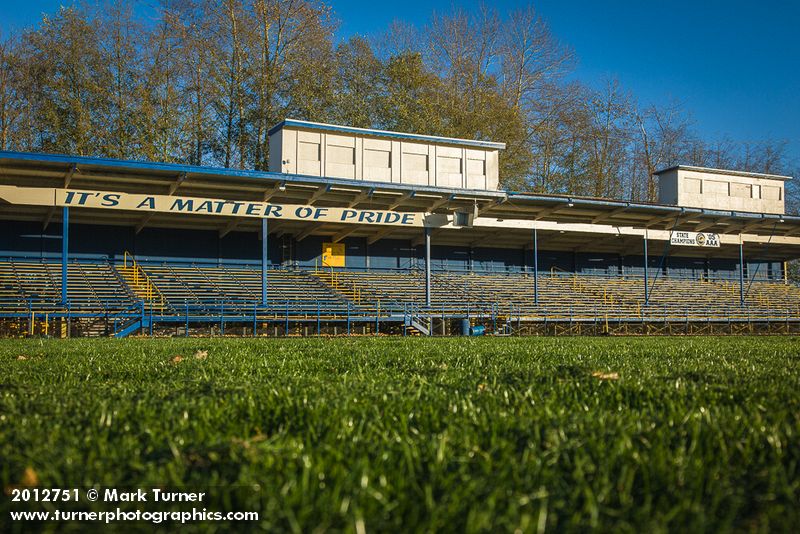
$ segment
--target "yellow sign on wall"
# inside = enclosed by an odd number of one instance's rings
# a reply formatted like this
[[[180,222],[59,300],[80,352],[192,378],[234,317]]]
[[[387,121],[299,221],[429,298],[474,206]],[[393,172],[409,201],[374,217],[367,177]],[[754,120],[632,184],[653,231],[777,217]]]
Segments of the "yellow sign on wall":
[[[322,244],[322,265],[326,267],[345,267],[345,247],[344,243],[331,243],[327,242]]]

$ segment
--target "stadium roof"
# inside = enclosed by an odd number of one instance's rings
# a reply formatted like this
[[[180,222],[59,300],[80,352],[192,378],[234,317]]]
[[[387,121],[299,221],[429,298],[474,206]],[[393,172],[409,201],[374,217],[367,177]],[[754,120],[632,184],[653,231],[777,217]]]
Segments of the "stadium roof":
[[[541,245],[552,250],[589,250],[614,253],[639,250],[644,231],[671,231],[712,232],[737,238],[736,250],[681,249],[682,255],[738,255],[738,234],[754,236],[745,240],[747,249],[766,258],[786,259],[800,257],[800,217],[794,216],[715,210],[583,197],[456,189],[207,167],[46,154],[0,152],[0,185],[86,189],[255,201],[412,212],[449,213],[459,210],[476,211],[482,224],[470,229],[434,228],[434,243],[472,246],[529,247],[531,220],[541,227]],[[258,231],[258,220],[242,218],[164,213],[143,213],[81,208],[71,216],[74,223],[110,224],[133,226],[139,231],[147,227],[175,227],[216,230],[223,236],[233,231]],[[283,220],[270,222],[270,231],[302,239],[310,235],[322,235],[337,241],[347,237],[366,237],[368,243],[385,237],[419,241],[420,229]],[[60,216],[54,208],[0,204],[0,219],[58,221]]]
[[[654,173],[656,175],[660,175],[675,170],[679,170],[692,171],[713,174],[717,174],[757,178],[779,180],[790,180],[793,178],[789,176],[741,171],[683,165],[676,165],[659,170]]]
[[[466,146],[470,147],[501,150],[506,148],[506,143],[435,136],[370,129],[351,127],[306,121],[291,119],[286,119],[273,127],[267,132],[270,136],[285,127],[292,127],[330,132],[405,140]]]

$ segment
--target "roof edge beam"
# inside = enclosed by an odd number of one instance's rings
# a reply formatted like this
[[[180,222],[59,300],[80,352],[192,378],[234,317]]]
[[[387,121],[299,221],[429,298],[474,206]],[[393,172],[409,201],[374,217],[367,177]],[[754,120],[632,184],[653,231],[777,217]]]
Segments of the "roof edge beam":
[[[168,196],[172,196],[183,183],[187,178],[187,173],[182,171],[178,176],[173,184],[170,185],[168,192]]]
[[[299,233],[295,235],[295,240],[298,242],[302,241],[324,225],[324,223],[316,223],[311,225],[307,228]]]
[[[347,228],[336,234],[332,238],[331,243],[337,243],[359,230],[359,225],[349,225],[352,227]]]
[[[628,210],[629,206],[625,206],[616,208],[608,212],[602,214],[592,219],[592,225],[606,220],[614,217]]]
[[[392,226],[389,226],[377,232],[371,236],[367,237],[367,244],[371,245],[383,238],[389,235],[398,229]]]
[[[416,191],[411,191],[406,193],[392,203],[387,209],[388,211],[392,211],[401,205],[408,200],[413,199],[416,195]]]
[[[375,188],[370,188],[367,190],[361,192],[352,199],[348,204],[348,208],[352,208],[364,201],[368,199],[371,199],[375,191]]]

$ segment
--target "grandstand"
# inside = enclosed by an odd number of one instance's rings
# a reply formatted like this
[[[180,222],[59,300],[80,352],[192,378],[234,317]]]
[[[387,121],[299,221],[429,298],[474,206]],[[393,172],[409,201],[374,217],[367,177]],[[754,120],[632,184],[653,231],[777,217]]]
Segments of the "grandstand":
[[[0,152],[0,332],[6,335],[88,336],[167,335],[460,334],[477,325],[494,334],[593,333],[797,332],[800,328],[800,288],[788,283],[785,262],[800,257],[800,218],[784,214],[785,177],[679,166],[660,172],[661,204],[498,191],[498,143],[422,136],[287,120],[271,131],[269,172],[249,171],[56,155]]]

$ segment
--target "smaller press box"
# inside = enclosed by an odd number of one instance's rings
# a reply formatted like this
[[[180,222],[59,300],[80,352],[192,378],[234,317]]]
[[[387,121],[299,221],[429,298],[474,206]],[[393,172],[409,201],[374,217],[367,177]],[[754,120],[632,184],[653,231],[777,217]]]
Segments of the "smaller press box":
[[[792,178],[784,176],[685,166],[676,166],[655,173],[659,179],[659,203],[686,207],[703,208],[717,210],[777,214],[785,214],[785,203],[784,199],[785,181]]]

